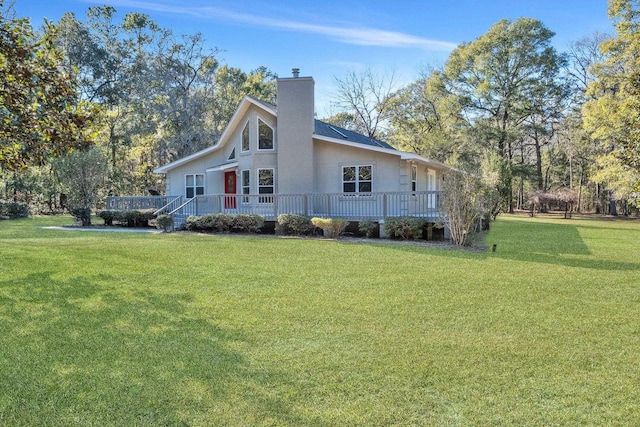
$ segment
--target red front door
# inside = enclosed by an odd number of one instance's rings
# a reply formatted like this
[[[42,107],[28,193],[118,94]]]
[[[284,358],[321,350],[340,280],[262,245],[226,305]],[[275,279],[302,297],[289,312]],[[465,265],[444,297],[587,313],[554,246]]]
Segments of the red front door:
[[[231,194],[236,195],[236,175],[235,171],[228,171],[224,173],[225,185],[225,194]],[[236,209],[236,200],[235,196],[233,197],[225,197],[224,205],[225,209]]]

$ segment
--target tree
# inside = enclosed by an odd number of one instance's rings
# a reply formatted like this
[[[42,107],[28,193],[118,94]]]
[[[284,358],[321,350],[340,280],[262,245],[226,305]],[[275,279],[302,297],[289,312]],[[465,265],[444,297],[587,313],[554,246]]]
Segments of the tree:
[[[322,120],[332,125],[349,130],[356,131],[357,127],[355,118],[353,114],[344,111],[333,114],[328,117],[323,118]]]
[[[68,70],[75,69],[79,72],[78,78],[80,91],[86,99],[97,104],[102,108],[93,121],[97,132],[96,141],[99,145],[106,146],[110,165],[109,191],[117,194],[120,190],[127,189],[123,182],[121,173],[126,156],[125,147],[130,146],[129,124],[131,96],[133,96],[132,73],[133,51],[127,48],[123,39],[120,26],[114,22],[116,11],[112,6],[97,6],[88,8],[86,24],[78,21],[72,13],[65,14],[58,23],[60,33],[56,40],[57,47],[66,57],[65,65]]]
[[[397,148],[416,153],[443,162],[453,157],[461,161],[470,162],[469,157],[473,157],[473,151],[465,144],[465,140],[461,138],[457,131],[461,123],[461,113],[460,106],[455,97],[450,96],[444,85],[441,73],[435,70],[408,86],[399,90],[394,97],[390,111],[392,129],[389,137],[391,141]]]
[[[564,60],[550,44],[554,34],[539,21],[528,18],[520,18],[514,21],[502,20],[492,26],[488,32],[472,42],[463,44],[453,51],[442,72],[447,90],[458,99],[466,119],[469,137],[481,146],[497,151],[511,168],[514,164],[516,145],[526,137],[525,121],[538,114],[540,102],[533,103],[529,101],[554,92],[545,87],[555,83]],[[506,186],[511,187],[512,171],[502,177]],[[511,211],[513,207],[510,193],[506,203]]]
[[[567,70],[574,92],[574,102],[579,108],[586,99],[588,87],[596,80],[594,66],[604,61],[605,57],[601,51],[600,47],[603,42],[611,37],[605,33],[595,32],[590,36],[586,36],[576,41],[571,43],[567,55]]]
[[[275,98],[275,75],[263,67],[247,72],[219,64],[217,49],[208,49],[201,34],[175,36],[170,30],[161,28],[145,14],[129,13],[118,22],[115,8],[107,6],[89,8],[86,24],[79,22],[69,13],[58,24],[64,30],[59,45],[69,58],[69,66],[79,69],[83,95],[101,105],[103,113],[94,121],[98,131],[97,142],[104,147],[109,159],[110,170],[109,189],[111,194],[145,194],[147,189],[161,187],[161,178],[151,172],[154,168],[202,149],[214,143],[221,134],[243,96],[247,94],[272,103]]]
[[[458,245],[465,246],[472,243],[474,231],[487,212],[482,181],[476,175],[460,171],[451,171],[447,173],[443,186],[442,207],[447,214],[442,219],[443,224],[449,229],[451,243]]]
[[[247,73],[237,68],[222,65],[216,70],[211,95],[211,101],[212,109],[209,115],[209,125],[216,131],[215,138],[221,134],[244,96],[250,96],[275,105],[276,101],[276,75],[265,67],[260,67]]]
[[[585,126],[591,133],[592,137],[602,142],[607,147],[606,151],[618,159],[625,168],[640,171],[640,6],[637,0],[610,0],[608,13],[613,22],[616,32],[616,36],[603,42],[601,48],[606,58],[594,68],[597,80],[589,85],[588,95],[594,98],[584,104]]]
[[[525,143],[530,143],[533,148],[535,156],[535,170],[537,190],[544,190],[543,159],[542,160],[543,149],[551,144],[556,137],[556,132],[565,114],[568,110],[570,95],[569,85],[557,82],[554,74],[551,79],[538,86],[531,91],[527,108],[530,112],[523,124],[526,135]]]
[[[611,199],[620,201],[624,214],[628,214],[630,205],[640,208],[640,197],[638,197],[638,183],[640,183],[640,171],[626,167],[613,155],[605,155],[598,158],[599,169],[594,173],[593,179],[596,183],[605,184],[611,191]],[[614,215],[617,211],[611,211]]]
[[[82,221],[82,225],[91,225],[90,213],[103,189],[107,175],[107,160],[98,147],[82,152],[73,152],[56,160],[53,166],[67,197],[67,205],[71,213],[75,215]]]
[[[337,92],[336,97],[336,105],[340,108],[354,117],[355,131],[376,139],[382,138],[390,117],[394,88],[396,83],[394,74],[388,76],[378,76],[368,69],[361,73],[349,72],[344,79],[336,79]]]
[[[43,165],[53,156],[59,156],[77,149],[84,149],[92,145],[93,141],[88,131],[91,123],[90,118],[94,111],[93,106],[79,98],[75,75],[62,69],[63,57],[54,45],[56,30],[53,24],[45,22],[47,32],[42,36],[36,36],[28,19],[8,18],[4,12],[0,17],[0,73],[3,77],[0,81],[0,169],[20,170],[30,165]],[[3,4],[0,0],[0,9]]]
[[[584,102],[594,98],[588,94],[588,88],[597,78],[595,74],[595,66],[604,61],[605,57],[600,49],[602,42],[609,38],[607,34],[596,32],[588,36],[583,37],[570,44],[567,56],[566,72],[572,93],[570,99],[570,110],[561,121],[558,128],[556,145],[553,149],[558,153],[554,157],[556,168],[551,168],[561,174],[554,179],[561,181],[561,185],[573,190],[577,187],[577,197],[576,210],[581,213],[583,204],[588,206],[593,201],[595,205],[596,212],[600,213],[599,194],[602,184],[590,182],[590,176],[597,171],[597,156],[604,154],[600,146],[585,129],[582,111]],[[583,194],[591,185],[593,200],[586,199]],[[564,157],[566,161],[564,165],[556,161]]]

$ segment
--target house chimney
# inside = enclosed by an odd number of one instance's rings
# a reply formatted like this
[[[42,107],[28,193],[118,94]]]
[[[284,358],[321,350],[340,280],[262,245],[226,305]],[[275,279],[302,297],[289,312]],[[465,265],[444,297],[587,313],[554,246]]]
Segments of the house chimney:
[[[303,194],[315,191],[314,152],[312,136],[314,131],[314,81],[312,77],[300,77],[298,68],[292,69],[293,77],[277,79],[277,127],[276,131],[277,139],[277,167],[276,180],[278,194]]]

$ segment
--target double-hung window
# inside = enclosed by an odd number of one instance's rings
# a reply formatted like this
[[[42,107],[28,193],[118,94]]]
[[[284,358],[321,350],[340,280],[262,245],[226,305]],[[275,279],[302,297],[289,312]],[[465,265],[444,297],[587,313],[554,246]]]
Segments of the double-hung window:
[[[204,174],[187,174],[185,184],[185,194],[187,198],[192,198],[195,196],[204,194]]]
[[[273,196],[275,188],[274,169],[257,169],[258,177],[258,185],[259,203],[273,203]]]
[[[241,173],[241,185],[242,193],[244,196],[242,198],[242,203],[249,203],[250,199],[248,195],[250,194],[250,170],[242,170]]]
[[[343,193],[371,193],[372,189],[372,165],[365,165],[363,166],[345,166],[342,168],[343,174]]]

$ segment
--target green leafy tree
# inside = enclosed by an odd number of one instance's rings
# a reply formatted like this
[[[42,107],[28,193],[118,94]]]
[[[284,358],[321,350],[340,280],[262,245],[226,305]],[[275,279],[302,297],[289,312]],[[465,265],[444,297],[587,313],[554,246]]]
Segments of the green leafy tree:
[[[637,0],[610,0],[608,13],[613,22],[616,33],[615,37],[605,41],[600,45],[606,59],[594,68],[597,80],[589,85],[588,94],[593,98],[584,105],[585,126],[592,136],[606,146],[607,152],[617,158],[625,168],[640,171],[640,6]]]
[[[97,140],[108,155],[110,168],[109,190],[110,194],[145,194],[149,188],[158,189],[162,184],[159,177],[151,172],[154,168],[193,153],[215,143],[233,114],[243,95],[249,95],[272,103],[275,98],[275,76],[264,67],[248,72],[219,64],[217,49],[208,49],[201,34],[175,36],[170,30],[161,28],[145,14],[129,13],[118,21],[116,9],[109,6],[89,7],[86,23],[79,22],[72,14],[65,15],[58,25],[64,30],[59,45],[69,58],[68,65],[79,70],[83,95],[101,105],[103,113],[95,120],[99,131]]]
[[[468,137],[481,146],[496,151],[513,167],[522,142],[527,135],[526,121],[541,114],[539,106],[544,105],[546,97],[554,92],[547,87],[555,84],[564,60],[550,44],[554,34],[539,21],[528,18],[520,18],[514,21],[500,20],[486,33],[472,42],[462,44],[451,55],[445,66],[443,73],[447,90],[458,99],[468,125]],[[512,172],[503,175],[505,187],[511,187]],[[507,203],[510,210],[514,207],[509,192]]]
[[[591,132],[585,130],[582,109],[585,102],[593,98],[588,91],[588,87],[598,78],[595,74],[595,66],[604,61],[605,57],[600,49],[602,42],[611,37],[603,33],[596,32],[571,43],[567,53],[566,73],[571,90],[570,103],[570,110],[559,123],[557,127],[557,137],[555,146],[548,151],[555,154],[549,158],[548,172],[546,176],[552,183],[546,189],[562,186],[566,187],[577,192],[576,209],[579,213],[584,209],[594,209],[599,213],[601,209],[598,196],[602,187],[602,183],[596,183],[590,178],[598,169],[597,157],[604,154],[603,147],[591,137]]]
[[[215,70],[215,82],[212,88],[212,94],[209,126],[212,126],[216,133],[216,137],[220,135],[244,96],[250,96],[275,105],[276,101],[276,75],[264,67],[260,67],[247,73],[237,68],[222,65]]]
[[[86,23],[78,21],[72,13],[65,14],[58,23],[59,35],[56,40],[56,44],[66,57],[65,65],[67,69],[78,69],[79,90],[86,99],[100,105],[100,114],[96,115],[94,123],[97,132],[96,143],[106,148],[109,157],[110,177],[108,181],[109,191],[116,194],[129,189],[122,178],[127,155],[126,150],[131,143],[130,124],[133,93],[132,74],[135,51],[131,49],[132,42],[128,46],[123,34],[122,26],[115,22],[116,10],[110,6],[95,6],[88,9]]]
[[[59,158],[54,162],[53,168],[67,197],[67,206],[71,213],[81,219],[83,225],[91,225],[90,214],[91,210],[95,205],[104,189],[108,171],[107,159],[98,147],[81,152],[74,152]]]
[[[28,19],[8,18],[5,12],[0,17],[0,73],[3,77],[0,81],[0,169],[20,170],[30,165],[43,165],[52,158],[78,149],[84,149],[92,145],[92,138],[88,131],[93,107],[79,98],[75,75],[62,69],[63,57],[54,45],[56,30],[53,24],[46,22],[46,33],[42,36],[36,36]]]
[[[620,202],[624,215],[629,213],[628,206],[634,206],[640,208],[640,197],[638,196],[640,179],[640,171],[634,169],[630,169],[623,164],[613,155],[605,155],[598,158],[598,163],[599,167],[593,175],[593,179],[596,183],[605,185],[610,189],[612,198]]]
[[[433,71],[428,76],[424,76],[408,86],[398,91],[393,99],[391,111],[391,119],[392,129],[390,135],[390,140],[396,147],[444,162],[449,159],[455,157],[458,161],[469,162],[477,154],[466,142],[457,131],[462,123],[460,104],[456,98],[451,96],[445,88],[441,72]]]

